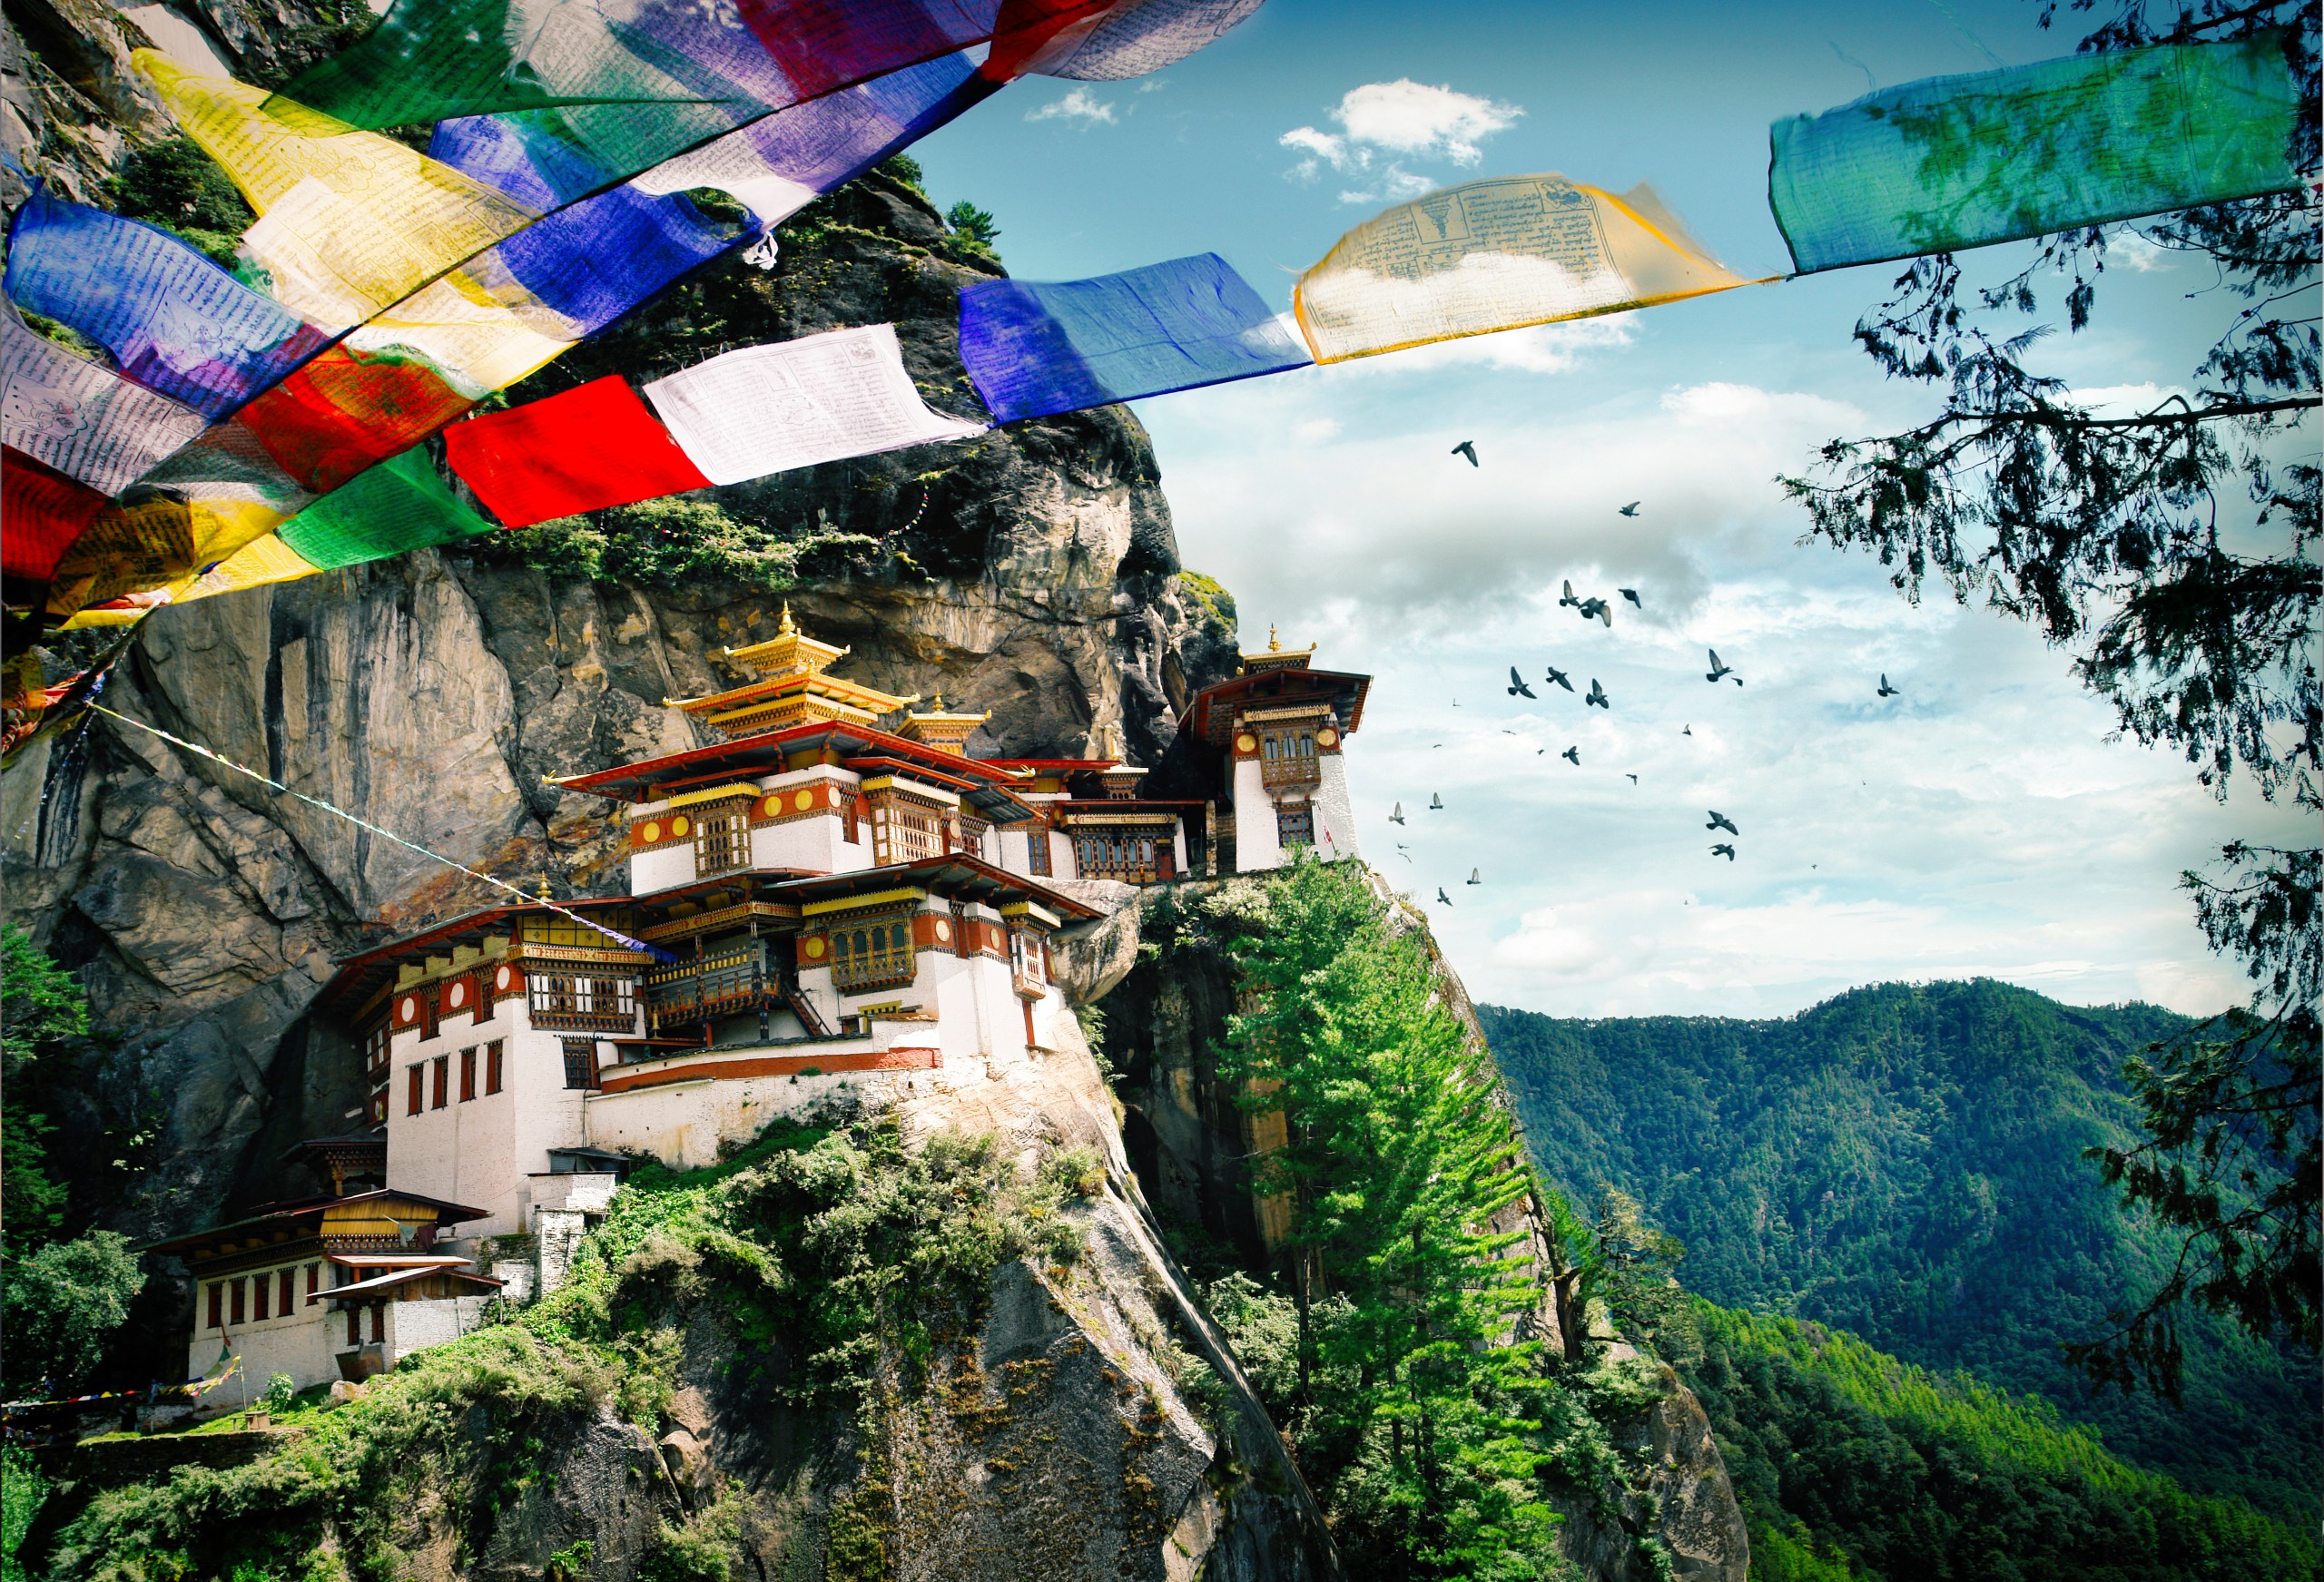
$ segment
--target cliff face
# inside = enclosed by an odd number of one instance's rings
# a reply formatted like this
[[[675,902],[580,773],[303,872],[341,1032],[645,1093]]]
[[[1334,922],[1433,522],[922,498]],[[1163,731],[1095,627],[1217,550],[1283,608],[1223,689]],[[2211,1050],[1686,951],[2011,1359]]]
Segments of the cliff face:
[[[1126,1152],[1158,1219],[1236,1248],[1246,1268],[1267,1268],[1282,1262],[1267,1243],[1249,1185],[1248,1164],[1256,1144],[1238,1091],[1218,1074],[1227,1017],[1236,1007],[1236,974],[1216,950],[1187,946],[1169,917],[1213,882],[1179,886],[1167,902],[1151,891],[1082,938],[1068,962],[1078,994],[1105,997],[1105,1056],[1117,1078]],[[1657,1575],[1657,1548],[1675,1577],[1708,1582],[1745,1582],[1749,1546],[1743,1518],[1702,1406],[1667,1365],[1643,1362],[1651,1386],[1601,1418],[1620,1470],[1588,1482],[1561,1481],[1547,1492],[1563,1518],[1559,1547],[1586,1575],[1601,1582],[1645,1582]],[[1396,909],[1400,926],[1431,942],[1441,994],[1481,1045],[1484,1037],[1459,976],[1434,948],[1424,917],[1399,900],[1375,872],[1374,890]],[[1493,1225],[1540,1260],[1543,1231],[1532,1204],[1518,1204]],[[1552,1355],[1562,1350],[1556,1309],[1546,1301],[1521,1323]],[[1637,1359],[1634,1349],[1616,1339],[1602,1345],[1612,1361]]]

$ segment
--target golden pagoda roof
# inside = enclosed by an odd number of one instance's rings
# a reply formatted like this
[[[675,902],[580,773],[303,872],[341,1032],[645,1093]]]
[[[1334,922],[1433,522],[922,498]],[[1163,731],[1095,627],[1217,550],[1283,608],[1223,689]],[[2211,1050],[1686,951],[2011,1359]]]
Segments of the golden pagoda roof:
[[[1250,674],[1278,668],[1305,667],[1315,653],[1315,644],[1301,649],[1285,649],[1276,636],[1276,628],[1271,624],[1267,649],[1260,653],[1243,653],[1239,654],[1242,673]]]
[[[777,634],[773,638],[740,648],[727,647],[721,651],[727,659],[750,666],[766,676],[786,676],[795,674],[817,674],[851,651],[850,647],[835,646],[807,637],[796,628],[787,602],[783,604]]]
[[[954,752],[962,752],[967,738],[990,717],[990,711],[974,714],[945,712],[940,693],[934,700],[935,709],[930,713],[910,713],[896,732],[900,735]]]
[[[798,630],[786,603],[776,636],[758,644],[723,650],[724,655],[760,672],[758,678],[734,688],[689,699],[664,699],[665,703],[729,733],[744,733],[774,725],[835,722],[867,725],[920,701],[918,695],[901,696],[823,673],[828,666],[851,650],[812,640]]]

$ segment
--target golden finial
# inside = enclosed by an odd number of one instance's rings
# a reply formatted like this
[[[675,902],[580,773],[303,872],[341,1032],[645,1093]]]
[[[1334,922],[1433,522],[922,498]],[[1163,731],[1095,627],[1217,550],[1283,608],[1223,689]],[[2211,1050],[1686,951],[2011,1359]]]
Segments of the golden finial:
[[[1268,647],[1270,652],[1280,652],[1281,646],[1277,637],[1277,627],[1271,623]]]
[[[936,712],[942,712],[944,708],[942,694],[939,692],[935,694],[933,706]]]
[[[795,635],[797,632],[787,600],[783,606],[777,635]]]

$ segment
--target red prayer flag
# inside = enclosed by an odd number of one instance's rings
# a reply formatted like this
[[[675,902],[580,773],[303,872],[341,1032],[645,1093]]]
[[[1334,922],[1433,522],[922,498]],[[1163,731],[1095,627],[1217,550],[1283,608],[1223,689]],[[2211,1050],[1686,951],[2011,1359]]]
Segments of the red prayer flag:
[[[325,495],[376,465],[411,447],[474,405],[431,369],[416,361],[356,352],[339,346],[315,358],[277,386],[247,404],[234,420],[252,432],[287,474],[306,488]]]
[[[709,483],[623,378],[606,377],[540,401],[455,424],[444,431],[448,466],[507,527],[522,527],[547,519],[711,486]]]
[[[48,582],[63,555],[109,502],[107,496],[12,447],[0,447],[0,575],[38,582]]]

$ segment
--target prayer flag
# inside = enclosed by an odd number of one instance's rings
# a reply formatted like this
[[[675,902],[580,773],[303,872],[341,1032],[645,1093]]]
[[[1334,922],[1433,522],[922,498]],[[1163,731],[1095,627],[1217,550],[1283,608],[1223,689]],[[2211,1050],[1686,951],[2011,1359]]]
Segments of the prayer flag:
[[[1034,73],[1058,78],[1090,81],[1122,81],[1168,67],[1212,44],[1256,11],[1264,0],[1122,0],[1101,13],[1061,33],[1029,68]]]
[[[421,449],[415,448],[386,461],[316,502],[276,530],[282,544],[316,569],[330,569],[397,555],[419,547],[445,544],[492,531],[494,527],[464,505],[443,484]]]
[[[791,341],[735,350],[645,386],[644,394],[693,464],[714,484],[729,484],[813,464],[981,434],[988,426],[933,413],[923,404],[903,364],[893,324],[832,330]]]
[[[50,581],[61,557],[110,503],[104,496],[11,447],[0,451],[0,575],[36,582]]]
[[[521,527],[556,517],[706,487],[711,484],[621,377],[608,376],[539,401],[454,424],[444,432],[450,467],[506,527]]]
[[[246,407],[234,422],[249,430],[293,482],[316,495],[326,494],[390,457],[416,444],[474,405],[422,361],[341,346],[323,354]]]
[[[153,50],[139,50],[132,57],[154,85],[180,127],[220,163],[261,217],[242,238],[245,253],[265,271],[269,290],[282,305],[321,324],[359,325],[536,219],[538,211],[389,137],[359,130],[265,91],[227,79],[196,76]]]
[[[2103,52],[1986,73],[1932,79],[1883,90],[1828,113],[1777,122],[1771,129],[1770,203],[1800,273],[1949,251],[2299,188],[2289,153],[2301,103],[2279,35]]]
[[[1218,255],[1206,253],[1090,280],[1056,283],[992,280],[971,284],[960,295],[960,349],[970,380],[996,419],[1005,423],[1304,367],[1314,359],[1247,283]]]
[[[262,506],[238,502],[192,503],[161,496],[128,506],[112,506],[101,515],[59,562],[55,580],[57,593],[69,593],[70,608],[110,603],[123,597],[166,588],[229,556],[267,533],[282,518]]]
[[[1620,196],[1546,173],[1485,180],[1438,192],[1387,210],[1347,233],[1295,288],[1294,312],[1316,361],[1326,363],[1465,336],[1609,313],[1732,289],[1748,283],[1712,259],[1643,184]]]
[[[0,308],[0,440],[106,496],[118,494],[157,463],[193,439],[207,427],[202,415],[42,336],[25,324],[12,308]]]
[[[107,349],[120,372],[216,421],[329,344],[330,331],[308,323],[241,281],[180,239],[158,228],[62,199],[40,184],[19,208],[10,224],[5,290],[18,306],[57,321]]]

